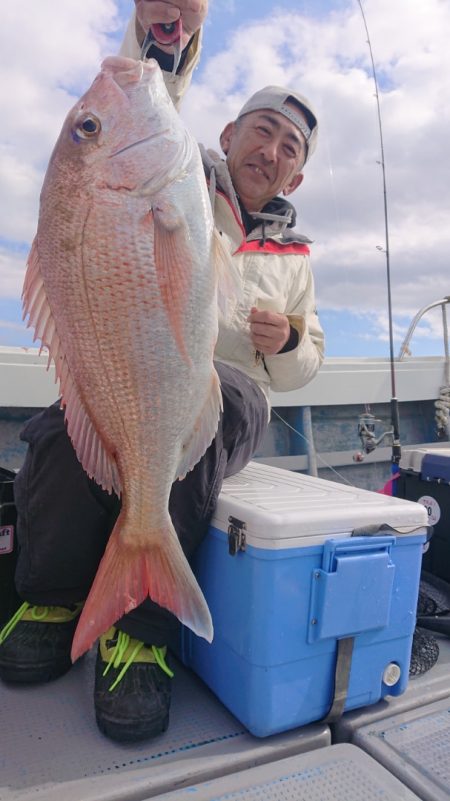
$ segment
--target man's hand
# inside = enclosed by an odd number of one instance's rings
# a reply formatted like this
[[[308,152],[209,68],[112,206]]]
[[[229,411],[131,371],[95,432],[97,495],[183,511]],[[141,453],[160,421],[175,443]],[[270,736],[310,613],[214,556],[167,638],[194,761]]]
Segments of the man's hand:
[[[248,320],[250,324],[250,333],[252,342],[256,350],[265,355],[274,355],[280,351],[285,345],[289,339],[290,335],[290,325],[288,319],[285,315],[266,310],[260,311],[256,307],[252,307]]]
[[[207,14],[208,8],[208,0],[174,0],[170,2],[166,0],[135,0],[136,15],[145,35],[153,23],[168,24],[176,21],[182,16],[182,37],[181,42],[182,50],[186,47],[191,37],[201,26]],[[157,45],[167,52],[173,52],[173,45]]]

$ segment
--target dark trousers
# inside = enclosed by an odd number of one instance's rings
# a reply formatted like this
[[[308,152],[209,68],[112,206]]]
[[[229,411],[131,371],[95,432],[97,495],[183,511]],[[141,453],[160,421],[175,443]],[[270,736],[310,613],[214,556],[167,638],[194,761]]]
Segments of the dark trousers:
[[[116,495],[109,495],[87,476],[78,460],[66,430],[63,413],[57,403],[29,420],[20,437],[29,444],[25,461],[15,480],[15,497],[18,515],[17,528],[19,552],[16,574],[16,589],[22,598],[35,605],[65,605],[83,601],[88,593],[120,509],[120,502]],[[183,549],[188,559],[206,535],[224,477],[235,474],[246,465],[259,446],[265,433],[268,420],[267,402],[260,388],[242,372],[218,362],[216,366],[221,382],[224,408],[215,439],[195,467],[184,479],[173,484],[169,504],[169,510]],[[156,645],[170,643],[176,636],[179,627],[176,617],[148,599],[118,622],[119,628],[134,637]]]

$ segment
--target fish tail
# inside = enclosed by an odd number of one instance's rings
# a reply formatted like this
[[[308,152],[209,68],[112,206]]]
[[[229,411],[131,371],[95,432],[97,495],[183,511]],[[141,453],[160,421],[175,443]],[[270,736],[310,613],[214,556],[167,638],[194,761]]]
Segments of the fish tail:
[[[193,632],[211,642],[213,637],[212,619],[205,599],[183,552],[170,519],[166,531],[161,532],[161,541],[150,546],[133,548],[124,544],[117,525],[110,538],[78,623],[73,642],[71,656],[73,662],[90,648],[96,640],[125,614],[133,610],[149,596],[159,605],[168,609],[185,625],[191,628]]]

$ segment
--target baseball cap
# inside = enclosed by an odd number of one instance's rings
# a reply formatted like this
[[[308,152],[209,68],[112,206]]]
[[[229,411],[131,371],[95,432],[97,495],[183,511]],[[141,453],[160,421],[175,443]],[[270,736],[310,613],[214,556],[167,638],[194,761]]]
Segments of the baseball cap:
[[[318,123],[316,115],[309,101],[302,95],[292,90],[276,86],[267,86],[252,95],[239,112],[237,119],[251,112],[268,109],[281,113],[292,122],[301,132],[305,138],[307,146],[305,162],[310,158],[316,147],[318,132]],[[295,111],[295,104],[299,106],[306,118],[307,122]],[[287,105],[288,100],[294,105]]]

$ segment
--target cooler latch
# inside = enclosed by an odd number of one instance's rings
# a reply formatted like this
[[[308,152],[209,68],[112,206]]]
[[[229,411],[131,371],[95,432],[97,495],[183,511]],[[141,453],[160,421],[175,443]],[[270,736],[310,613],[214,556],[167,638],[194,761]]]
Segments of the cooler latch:
[[[244,551],[246,547],[246,523],[230,515],[228,519],[229,524],[228,531],[228,546],[230,556],[235,556],[238,551]]]

